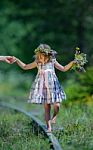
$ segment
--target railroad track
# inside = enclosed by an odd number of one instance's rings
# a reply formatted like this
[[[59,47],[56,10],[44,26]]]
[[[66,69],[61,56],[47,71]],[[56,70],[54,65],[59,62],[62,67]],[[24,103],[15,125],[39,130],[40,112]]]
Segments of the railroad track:
[[[62,149],[57,139],[52,133],[48,133],[46,129],[45,124],[43,122],[33,115],[34,114],[30,112],[30,113],[26,111],[25,110],[20,108],[16,106],[11,105],[13,104],[9,104],[2,102],[0,102],[0,106],[6,108],[12,109],[18,112],[24,113],[25,115],[30,117],[32,119],[33,123],[33,128],[35,128],[34,131],[36,128],[37,126],[37,129],[44,133],[45,136],[49,139],[50,145],[51,145],[50,150],[62,150]]]

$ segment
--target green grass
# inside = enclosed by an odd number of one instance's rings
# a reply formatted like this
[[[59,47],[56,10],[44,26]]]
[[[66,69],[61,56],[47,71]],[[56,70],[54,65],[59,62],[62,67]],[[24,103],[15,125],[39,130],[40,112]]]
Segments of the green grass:
[[[65,105],[62,107],[61,108],[57,121],[57,128],[59,127],[63,127],[63,130],[58,131],[54,130],[53,132],[54,134],[58,139],[64,150],[93,150],[93,104],[89,105],[91,106],[84,104],[73,103],[70,105],[69,106]]]
[[[22,114],[17,112],[17,113],[13,111],[7,110],[0,108],[0,150],[30,150],[48,150],[50,149],[50,145],[48,139],[44,137],[43,132],[41,135],[40,130],[37,135],[33,130],[30,118]]]
[[[68,101],[62,103],[59,114],[57,118],[57,122],[55,126],[53,124],[53,128],[58,128],[62,127],[65,129],[62,131],[53,130],[54,135],[57,137],[63,149],[64,150],[93,150],[93,100],[93,96],[90,96],[85,94],[86,90],[85,88],[91,86],[92,87],[92,80],[89,80],[89,85],[84,88],[82,85],[78,86],[78,84],[71,82],[73,81],[68,81],[67,88],[65,88],[68,95],[69,100],[66,100]],[[43,149],[41,145],[47,145],[46,147],[48,146],[48,142],[42,139],[42,134],[39,139],[31,132],[31,125],[29,125],[29,119],[27,119],[27,117],[20,116],[23,114],[11,114],[5,115],[8,113],[5,113],[3,118],[2,116],[4,115],[0,115],[0,119],[2,119],[3,120],[3,124],[0,124],[0,128],[2,126],[0,129],[0,147],[3,147],[2,150],[16,150],[14,149],[21,150],[28,150],[28,146],[31,150],[34,150]],[[30,104],[27,104],[27,100],[32,82],[34,78],[33,77],[26,74],[22,74],[15,72],[13,73],[11,72],[5,75],[1,73],[0,74],[0,100],[4,102],[9,102],[28,111],[32,111],[38,114],[35,116],[37,117],[44,122],[44,111],[43,106]],[[16,129],[12,127],[13,123],[20,132],[19,133],[22,135],[18,135],[18,132],[13,131],[10,129]],[[6,133],[4,137],[1,138],[2,133]],[[87,104],[85,101],[90,102],[92,102]],[[8,145],[9,149],[6,148]],[[53,111],[53,106],[52,108],[52,113]],[[82,91],[83,88],[84,94]],[[5,122],[4,123],[4,118],[5,118]],[[37,149],[34,148],[37,146]],[[20,124],[20,126],[16,125]],[[39,140],[38,144],[37,143],[37,142]],[[91,74],[90,72],[89,75]],[[85,79],[84,82],[86,81]],[[83,98],[84,95],[84,100]],[[74,101],[73,99],[74,96]],[[78,96],[78,101],[77,99]],[[6,120],[7,117],[7,122]],[[91,89],[92,92],[92,88]],[[48,149],[49,150],[49,146]]]

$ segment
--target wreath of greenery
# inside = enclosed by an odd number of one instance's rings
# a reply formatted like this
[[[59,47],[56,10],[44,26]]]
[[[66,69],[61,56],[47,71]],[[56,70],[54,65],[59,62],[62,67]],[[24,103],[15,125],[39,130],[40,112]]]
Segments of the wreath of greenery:
[[[39,48],[35,49],[35,53],[40,53],[38,52],[46,54],[47,55],[51,54],[51,49],[44,49],[40,47],[41,48],[37,47]]]

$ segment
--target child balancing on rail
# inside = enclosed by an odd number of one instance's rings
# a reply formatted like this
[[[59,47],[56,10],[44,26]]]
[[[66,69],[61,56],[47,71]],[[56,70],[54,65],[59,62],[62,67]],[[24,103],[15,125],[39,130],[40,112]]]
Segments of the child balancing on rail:
[[[57,68],[59,70],[64,72],[69,70],[75,63],[75,61],[71,61],[70,63],[65,66],[60,65],[56,59],[56,51],[52,50],[50,46],[46,44],[40,44],[35,51],[35,58],[34,62],[30,63],[31,64],[26,64],[22,62],[22,61],[15,57],[13,57],[9,58],[11,64],[12,63],[17,62],[15,63],[21,67],[21,68],[25,70],[32,69],[36,67],[37,67],[38,71],[35,79],[32,85],[30,93],[28,102],[31,103],[39,104],[43,104],[44,105],[45,113],[45,119],[47,126],[47,132],[51,132],[51,123],[56,123],[56,118],[59,111],[61,101],[62,102],[65,98],[66,100],[66,95],[64,91],[62,86],[61,86],[55,73],[55,68]],[[54,107],[54,112],[52,118],[51,117],[50,113],[51,109],[51,105],[55,106]]]

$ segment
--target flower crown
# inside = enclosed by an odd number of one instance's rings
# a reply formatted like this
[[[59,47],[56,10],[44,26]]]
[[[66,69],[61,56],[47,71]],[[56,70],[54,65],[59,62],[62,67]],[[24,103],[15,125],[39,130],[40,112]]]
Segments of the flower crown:
[[[37,47],[39,48],[35,49],[35,51],[33,52],[37,53],[41,52],[39,53],[45,53],[47,55],[51,54],[51,50],[49,49],[44,49]]]
[[[50,47],[48,48],[44,48],[42,44],[40,46],[36,48],[34,52],[36,53],[40,53],[38,52],[43,53],[48,56],[49,55],[53,55],[53,56],[57,54],[57,52],[56,51],[51,49]]]

